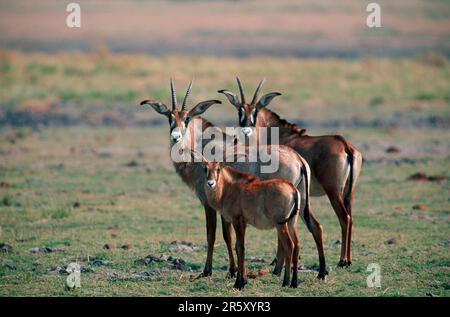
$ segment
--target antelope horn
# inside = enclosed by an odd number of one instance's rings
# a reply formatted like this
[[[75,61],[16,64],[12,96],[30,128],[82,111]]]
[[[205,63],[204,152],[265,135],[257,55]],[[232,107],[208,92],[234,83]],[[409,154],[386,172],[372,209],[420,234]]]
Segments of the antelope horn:
[[[187,89],[182,105],[181,110],[186,110],[187,105],[187,101],[190,93],[192,89],[193,81],[194,80],[191,80]]]
[[[172,97],[172,110],[176,110],[177,106],[177,101],[175,88],[172,78],[170,80],[171,93]]]
[[[258,97],[259,92],[261,88],[265,81],[265,78],[263,78],[260,82],[258,86],[255,91],[251,104],[253,105],[256,104]]]
[[[241,97],[241,103],[243,106],[246,102],[245,103],[245,98],[243,88],[240,80],[238,76],[236,78],[238,85]]]
[[[203,154],[195,150],[191,150],[190,153],[191,151],[191,156],[194,160],[195,162],[195,159],[199,159],[203,162],[207,163],[208,162],[204,156],[203,155]]]

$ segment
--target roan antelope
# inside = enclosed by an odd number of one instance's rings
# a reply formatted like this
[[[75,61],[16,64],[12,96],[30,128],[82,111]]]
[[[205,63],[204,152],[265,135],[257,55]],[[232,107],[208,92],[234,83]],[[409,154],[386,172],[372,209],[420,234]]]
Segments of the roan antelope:
[[[241,82],[237,76],[240,98],[232,92],[227,90],[217,91],[224,94],[239,113],[239,123],[242,133],[248,137],[252,135],[254,128],[256,128],[256,137],[259,137],[258,127],[275,127],[279,129],[279,144],[287,145],[299,153],[308,163],[312,171],[311,196],[318,196],[327,195],[340,223],[342,240],[340,261],[337,266],[344,267],[350,266],[352,262],[351,244],[353,219],[352,212],[352,205],[356,186],[362,166],[362,155],[354,146],[339,135],[311,136],[307,135],[305,129],[301,129],[281,118],[276,114],[266,108],[273,99],[282,93],[276,92],[268,93],[259,98],[259,92],[264,82],[263,78],[258,86],[250,103],[246,101]]]
[[[298,265],[300,249],[300,243],[297,232],[297,217],[299,212],[301,200],[299,192],[293,184],[284,179],[259,180],[256,176],[238,171],[230,166],[223,167],[220,162],[205,162],[206,180],[205,189],[209,204],[215,209],[220,210],[222,217],[233,225],[236,235],[236,249],[238,264],[238,272],[234,287],[241,290],[247,282],[247,271],[245,265],[245,241],[246,225],[250,224],[259,229],[268,229],[277,228],[278,241],[282,249],[281,255],[284,259],[284,271],[283,286],[289,285],[291,267],[292,263],[293,274],[290,286],[295,288],[298,284]],[[304,219],[309,219],[307,202],[302,210]]]
[[[182,144],[181,149],[190,145],[190,149],[194,149],[193,143],[194,127],[198,124],[202,131],[215,127],[210,122],[199,116],[215,103],[222,103],[217,100],[210,100],[201,102],[191,109],[187,110],[187,100],[192,88],[192,82],[190,83],[184,98],[181,109],[178,110],[174,85],[171,79],[172,110],[168,109],[166,105],[157,100],[143,100],[140,105],[148,104],[157,112],[168,118],[170,129],[170,146]],[[302,171],[307,163],[300,155],[290,148],[282,145],[273,147],[268,144],[269,150],[278,151],[279,167],[277,172],[270,174],[261,172],[262,161],[252,162],[234,162],[226,163],[241,171],[252,173],[262,179],[279,178],[284,178],[297,185],[302,197],[302,202],[307,200],[305,195],[308,195],[305,177]],[[200,277],[210,276],[212,272],[212,262],[217,220],[216,215],[216,210],[209,205],[204,189],[205,177],[200,163],[188,161],[184,162],[173,162],[174,166],[177,173],[185,184],[193,190],[205,209],[208,248],[206,261],[204,269]],[[320,265],[318,278],[324,279],[327,274],[323,246],[322,227],[317,221],[310,210],[308,219],[302,219],[314,237],[319,256]],[[223,237],[226,244],[229,257],[229,276],[234,277],[236,269],[232,248],[231,224],[222,218],[222,225]],[[275,267],[274,274],[281,273],[282,263]],[[202,149],[213,141],[202,139]],[[281,246],[279,245],[277,254],[281,253]]]

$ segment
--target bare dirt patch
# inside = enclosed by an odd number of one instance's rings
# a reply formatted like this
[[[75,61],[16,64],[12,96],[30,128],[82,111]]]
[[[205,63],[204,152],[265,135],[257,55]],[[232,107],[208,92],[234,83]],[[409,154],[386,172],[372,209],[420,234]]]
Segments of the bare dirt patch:
[[[444,175],[438,175],[428,176],[424,173],[422,172],[418,172],[413,174],[406,179],[409,181],[422,181],[437,182],[441,182],[449,179],[449,177]]]

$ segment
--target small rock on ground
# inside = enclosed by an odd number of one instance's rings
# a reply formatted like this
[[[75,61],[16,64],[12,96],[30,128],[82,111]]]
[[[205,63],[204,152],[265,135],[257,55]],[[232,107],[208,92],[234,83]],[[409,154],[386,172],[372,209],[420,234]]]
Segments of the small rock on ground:
[[[60,252],[64,251],[64,249],[55,247],[49,247],[43,246],[45,247],[33,247],[29,249],[28,250],[29,253],[47,253],[56,252]]]
[[[386,244],[390,245],[397,244],[397,239],[395,238],[391,238],[387,240],[386,243]]]
[[[13,247],[11,245],[4,243],[0,243],[0,252],[3,253],[12,253],[13,251]]]
[[[269,274],[269,273],[268,269],[264,268],[263,269],[255,270],[251,271],[247,274],[249,279],[250,278],[253,279],[258,277],[260,276],[264,276]]]
[[[423,204],[417,204],[412,207],[414,210],[421,210],[423,211],[427,210],[427,207]]]
[[[192,242],[182,241],[181,241],[176,240],[171,242],[171,245],[169,250],[172,252],[193,252],[198,251],[201,249],[200,247],[193,244]]]
[[[180,258],[176,258],[171,256],[172,255],[166,255],[164,254],[159,257],[157,257],[153,255],[149,255],[144,258],[136,260],[135,263],[137,264],[141,264],[148,265],[153,262],[161,263],[162,262],[166,263],[172,270],[178,270],[190,272],[194,272],[196,269],[194,264],[194,266],[190,265],[184,260]]]
[[[390,147],[386,148],[385,152],[388,153],[399,153],[400,151],[400,149],[398,147],[394,146],[388,146]]]
[[[250,256],[248,260],[249,262],[258,263],[266,263],[267,261],[263,258],[259,256]]]

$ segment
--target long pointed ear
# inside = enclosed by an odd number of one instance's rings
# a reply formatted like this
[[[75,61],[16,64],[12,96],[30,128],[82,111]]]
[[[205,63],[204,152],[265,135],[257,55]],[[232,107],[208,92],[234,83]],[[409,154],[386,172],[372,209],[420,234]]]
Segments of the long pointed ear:
[[[205,112],[208,108],[214,104],[221,104],[221,101],[219,100],[208,100],[199,103],[193,108],[189,111],[188,116],[190,118],[192,118],[201,114]]]
[[[163,115],[168,116],[170,115],[170,111],[168,110],[167,106],[158,101],[152,100],[145,100],[140,103],[140,105],[149,104],[155,111]]]
[[[239,108],[241,105],[238,98],[233,92],[226,90],[219,90],[218,93],[222,93],[223,94],[228,98],[229,102],[237,108]]]
[[[267,106],[272,100],[274,98],[281,95],[281,93],[277,92],[273,92],[263,95],[256,105],[257,109],[260,109]]]

